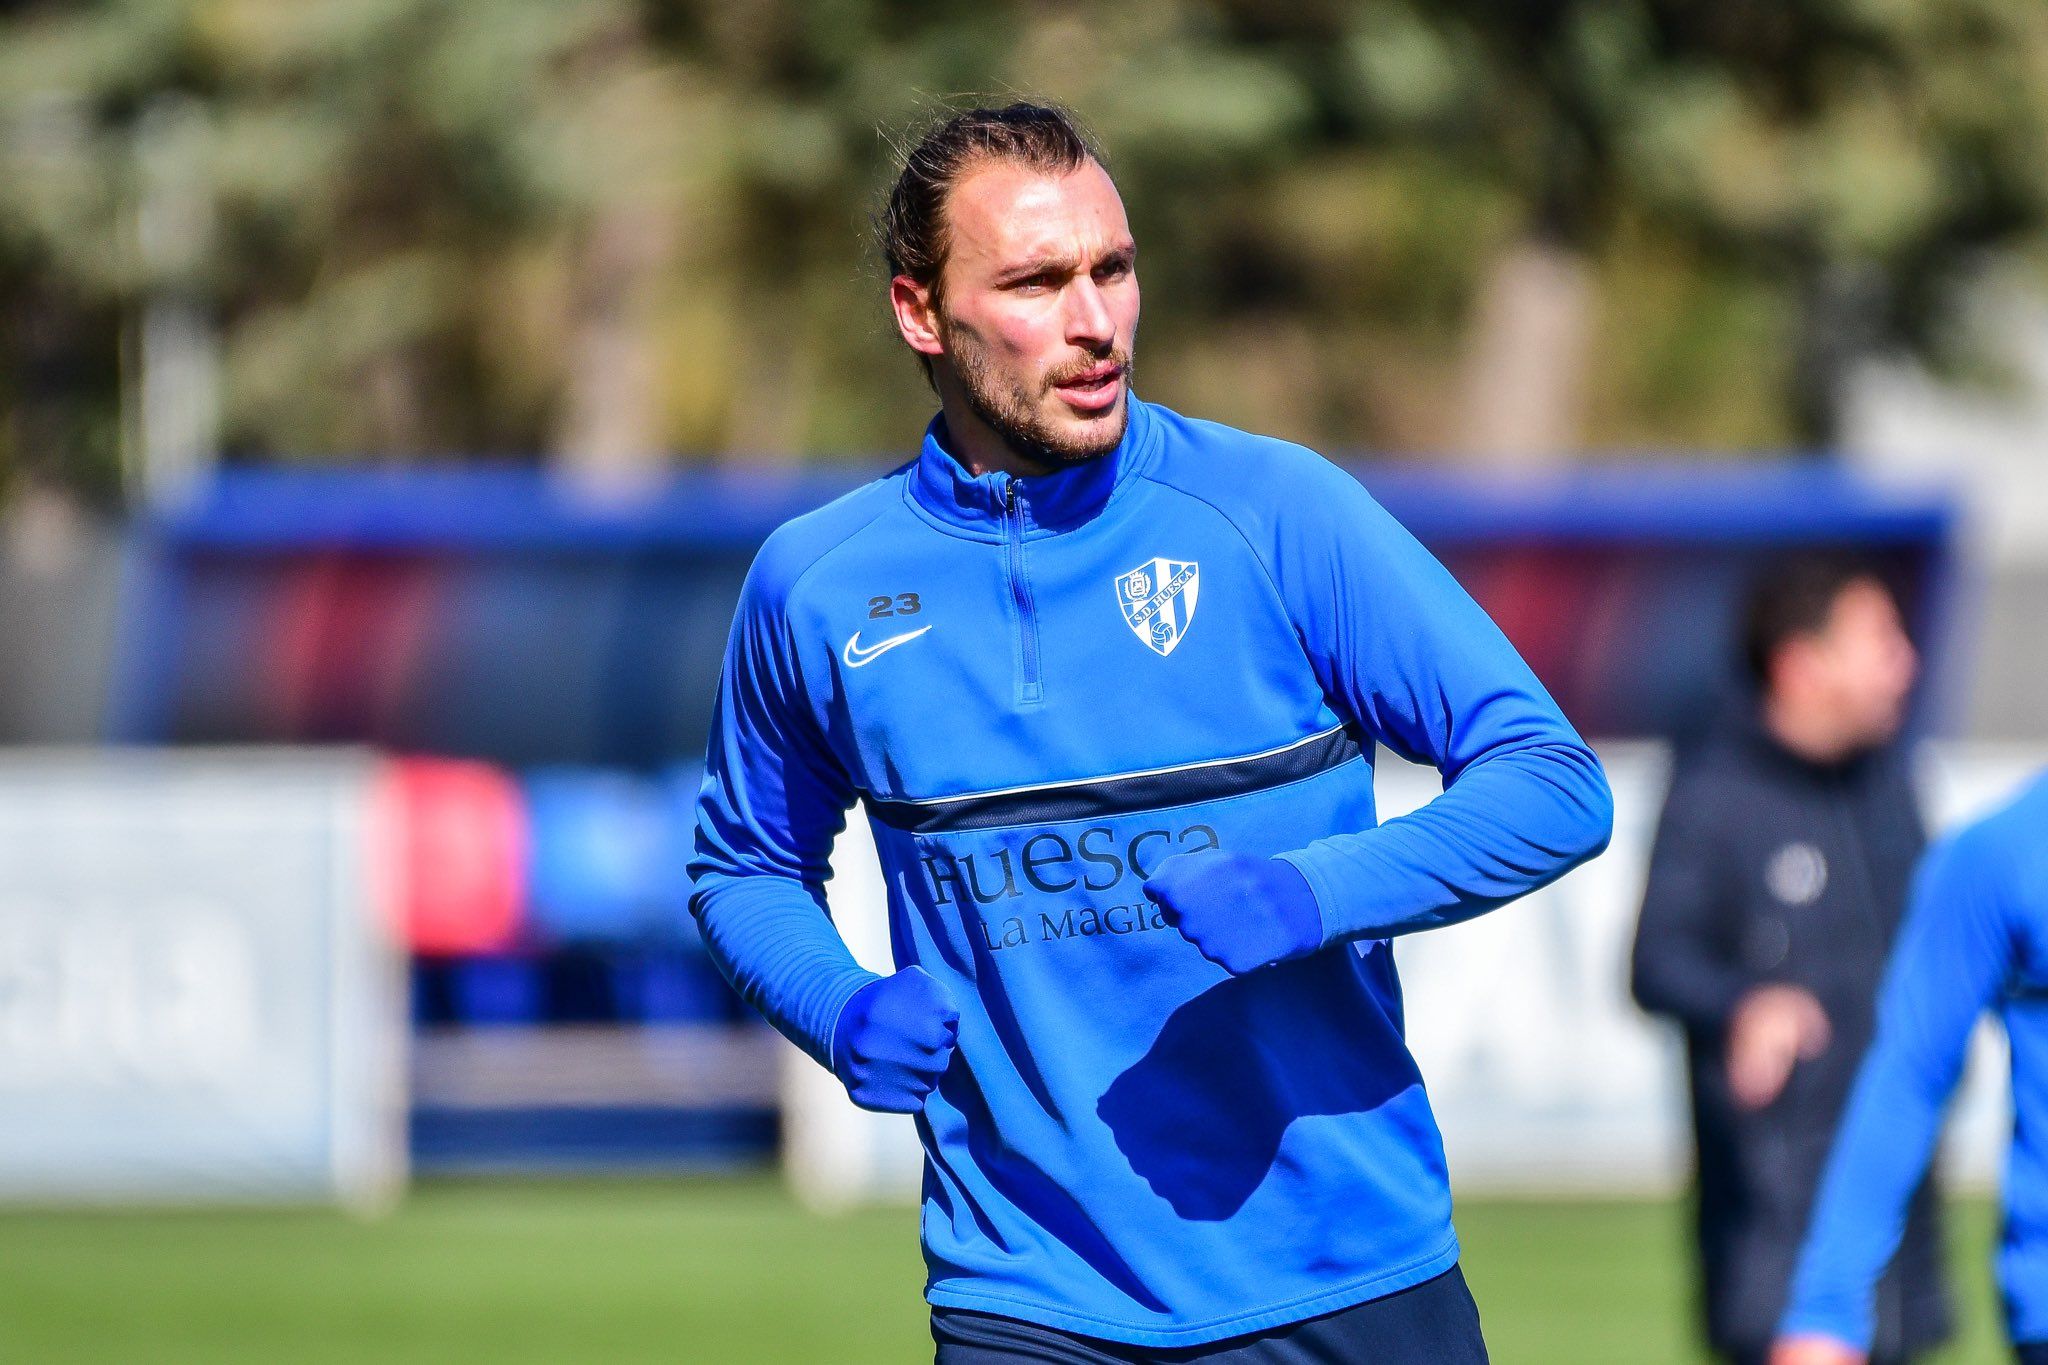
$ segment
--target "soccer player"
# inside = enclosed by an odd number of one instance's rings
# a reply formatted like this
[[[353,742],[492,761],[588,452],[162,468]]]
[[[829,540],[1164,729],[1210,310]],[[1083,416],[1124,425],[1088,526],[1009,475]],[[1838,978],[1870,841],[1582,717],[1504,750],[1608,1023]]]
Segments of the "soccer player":
[[[1849,1110],[1833,1148],[1771,1365],[1863,1365],[1873,1333],[1873,1285],[1900,1238],[1907,1202],[1929,1163],[1944,1106],[1957,1081],[1974,1023],[1985,1008],[1996,1005],[2008,1035],[2015,1125],[2005,1185],[2005,1228],[1999,1264],[2011,1338],[2021,1365],[2048,1365],[2048,774],[2004,808],[1936,845],[1917,874],[1911,909],[1883,989],[1875,1043],[1857,1079]]]
[[[910,149],[880,226],[895,322],[940,399],[919,454],[894,472],[773,533],[751,568],[728,646],[703,790],[692,903],[711,951],[741,992],[868,1108],[914,1113],[927,1160],[921,1223],[940,1365],[1010,1362],[1367,1360],[1457,1365],[1486,1359],[1477,1314],[1460,1273],[1441,1143],[1407,1047],[1390,938],[1476,916],[1556,877],[1605,846],[1612,802],[1598,763],[1488,618],[1352,478],[1310,451],[1143,404],[1129,389],[1139,305],[1136,244],[1104,163],[1062,111],[1023,102],[946,119]],[[896,972],[878,978],[853,962],[823,911],[828,847],[856,798],[865,804],[887,885]],[[1375,740],[1442,770],[1446,791],[1416,814],[1376,825],[1371,756]]]
[[[1826,1155],[1872,1032],[1876,994],[1925,836],[1905,756],[1896,743],[1918,662],[1891,594],[1866,565],[1836,556],[1801,556],[1775,564],[1756,581],[1747,608],[1742,647],[1754,688],[1677,766],[1653,849],[1633,961],[1633,991],[1644,1008],[1673,1017],[1685,1030],[1697,1158],[1695,1217],[1707,1339],[1734,1365],[1758,1365],[1767,1357]],[[1898,1263],[1882,1282],[1878,1356],[1900,1361],[1939,1342],[1948,1326],[1932,1197],[1918,1194]]]

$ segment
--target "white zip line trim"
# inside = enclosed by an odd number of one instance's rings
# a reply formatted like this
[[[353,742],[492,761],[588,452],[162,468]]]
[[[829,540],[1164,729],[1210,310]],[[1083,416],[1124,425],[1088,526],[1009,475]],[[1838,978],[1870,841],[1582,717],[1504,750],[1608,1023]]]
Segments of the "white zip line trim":
[[[905,800],[889,803],[919,806],[937,806],[963,801],[1031,793],[1087,784],[1110,782],[1196,770],[1256,760],[1278,755],[1326,738],[1347,728],[1344,722],[1325,730],[1270,749],[1248,754],[1126,772],[1098,777],[1077,778],[941,797]]]

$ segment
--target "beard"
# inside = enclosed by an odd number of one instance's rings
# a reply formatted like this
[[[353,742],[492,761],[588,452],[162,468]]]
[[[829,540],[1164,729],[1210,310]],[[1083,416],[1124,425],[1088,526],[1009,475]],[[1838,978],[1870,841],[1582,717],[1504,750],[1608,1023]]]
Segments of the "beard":
[[[942,319],[948,359],[961,383],[969,408],[1019,456],[1029,463],[1051,467],[1099,458],[1111,452],[1121,442],[1128,419],[1128,393],[1133,364],[1129,349],[1117,349],[1054,369],[1034,386],[1022,376],[997,374],[985,347],[972,330]],[[1079,434],[1061,429],[1045,411],[1044,404],[1055,388],[1106,361],[1119,365],[1124,387],[1112,414]]]

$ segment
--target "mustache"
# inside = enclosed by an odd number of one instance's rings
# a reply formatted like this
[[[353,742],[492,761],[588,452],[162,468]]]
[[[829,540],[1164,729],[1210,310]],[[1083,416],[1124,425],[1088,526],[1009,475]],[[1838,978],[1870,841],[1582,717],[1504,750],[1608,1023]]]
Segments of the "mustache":
[[[1115,365],[1118,377],[1128,379],[1133,369],[1131,352],[1126,349],[1118,349],[1105,356],[1096,357],[1066,365],[1049,373],[1045,381],[1045,387],[1049,389],[1073,382],[1107,362]]]

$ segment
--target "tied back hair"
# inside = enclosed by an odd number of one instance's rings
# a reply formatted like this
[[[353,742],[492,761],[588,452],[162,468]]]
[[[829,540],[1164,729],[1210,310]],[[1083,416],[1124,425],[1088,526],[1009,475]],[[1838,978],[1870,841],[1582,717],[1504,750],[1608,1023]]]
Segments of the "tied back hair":
[[[1053,177],[1078,171],[1091,160],[1103,164],[1099,148],[1071,113],[1050,101],[1018,100],[999,107],[978,106],[947,114],[911,139],[896,141],[900,170],[875,223],[876,243],[891,278],[904,275],[929,290],[935,308],[941,303],[941,281],[951,242],[946,204],[954,187],[969,173],[991,163],[1015,165]],[[930,357],[918,355],[929,382],[932,376]]]

